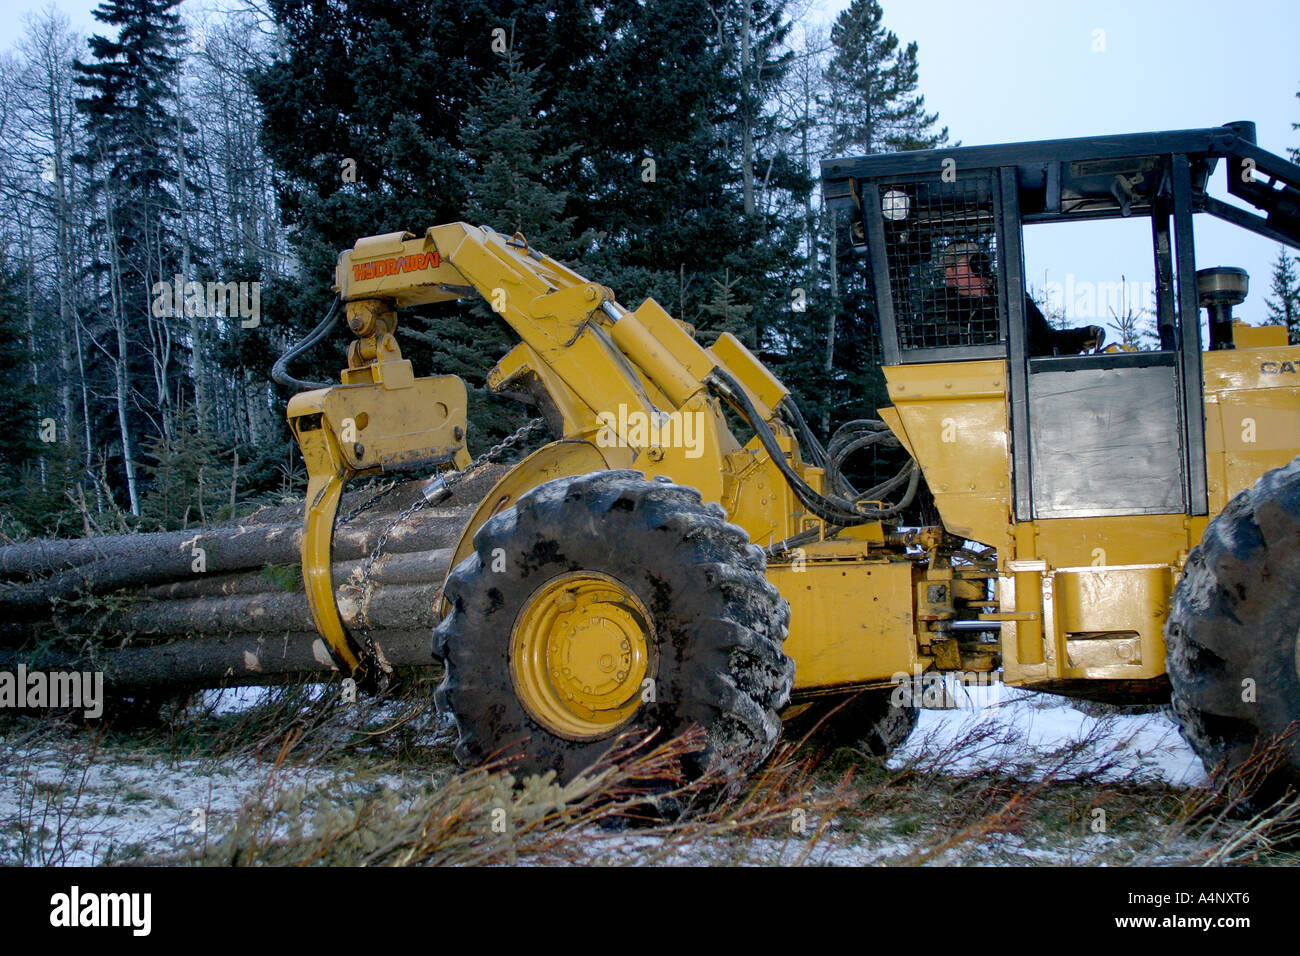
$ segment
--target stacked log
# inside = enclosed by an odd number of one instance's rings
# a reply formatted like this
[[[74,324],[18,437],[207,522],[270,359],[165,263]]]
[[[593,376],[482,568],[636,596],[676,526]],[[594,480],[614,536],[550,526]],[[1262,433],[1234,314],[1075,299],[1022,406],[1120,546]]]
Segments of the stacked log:
[[[0,547],[0,669],[12,670],[19,662],[49,670],[98,670],[117,689],[222,686],[264,683],[302,675],[328,676],[335,668],[313,625],[301,578],[302,505],[263,510],[243,519],[200,529],[76,539],[43,539]],[[352,629],[363,617],[388,661],[398,668],[427,667],[441,584],[466,521],[504,468],[484,467],[456,486],[452,499],[397,522],[399,514],[419,496],[420,481],[401,482],[365,511],[347,517],[377,492],[367,488],[345,495],[333,541],[333,578],[341,619]],[[388,537],[363,586],[361,578],[368,557],[383,534]]]

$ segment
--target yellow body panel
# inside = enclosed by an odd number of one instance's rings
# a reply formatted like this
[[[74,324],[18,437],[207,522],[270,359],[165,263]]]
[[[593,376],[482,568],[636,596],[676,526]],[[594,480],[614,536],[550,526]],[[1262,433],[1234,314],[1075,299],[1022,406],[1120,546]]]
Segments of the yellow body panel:
[[[1029,523],[1034,539],[1034,555],[1046,559],[1052,567],[1090,566],[1094,567],[1158,563],[1180,565],[1191,547],[1198,541],[1206,519],[1177,515],[1131,515],[1127,516],[1104,516],[1082,519],[1044,519]]]
[[[809,562],[805,566],[769,565],[767,576],[791,605],[791,621],[784,651],[796,661],[795,690],[800,691],[885,683],[896,673],[911,674],[917,659],[916,642],[911,639],[913,566],[906,562]]]
[[[899,435],[920,466],[949,532],[996,547],[1001,555],[1010,544],[1011,485],[1010,444],[1006,396],[1006,364],[999,361],[974,362],[890,367],[884,369],[890,396],[903,431]]]
[[[1203,353],[1209,516],[1179,514],[1047,519],[1017,523],[1012,508],[1006,365],[1001,360],[885,368],[893,408],[881,413],[921,465],[948,531],[996,548],[1000,566],[996,591],[1004,622],[1001,627],[1004,679],[1011,684],[1079,680],[1147,680],[1164,674],[1163,624],[1179,572],[1212,516],[1265,472],[1290,462],[1300,449],[1300,347],[1267,346]],[[1238,334],[1238,341],[1275,342],[1277,335],[1258,329],[1259,335]]]
[[[1274,348],[1285,348],[1288,344],[1288,329],[1283,325],[1252,326],[1242,322],[1233,322],[1233,341],[1235,349]]]
[[[413,379],[410,388],[393,389],[358,386],[342,386],[329,389],[322,398],[321,409],[328,424],[347,436],[340,447],[347,466],[358,474],[373,469],[396,471],[431,466],[448,460],[463,447],[467,420],[467,397],[463,381],[454,375]]]
[[[1054,574],[1053,587],[1057,658],[1065,678],[1148,679],[1164,672],[1163,628],[1173,584],[1172,568],[1166,564],[1143,566],[1058,569]]]
[[[1211,512],[1217,513],[1239,492],[1251,486],[1262,473],[1288,463],[1300,450],[1300,347],[1275,346],[1266,348],[1219,350],[1203,355],[1205,397],[1207,462]]]

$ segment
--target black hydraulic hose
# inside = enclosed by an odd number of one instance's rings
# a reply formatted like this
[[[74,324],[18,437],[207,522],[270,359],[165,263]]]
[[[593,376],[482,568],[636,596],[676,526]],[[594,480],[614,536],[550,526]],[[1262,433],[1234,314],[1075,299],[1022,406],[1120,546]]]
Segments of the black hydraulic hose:
[[[799,436],[802,446],[806,448],[810,459],[815,467],[826,468],[827,462],[827,452],[811,430],[800,409],[791,396],[787,396],[781,403],[779,407],[787,419],[795,428]]]
[[[726,397],[736,405],[742,416],[754,430],[764,448],[790,485],[796,496],[813,514],[826,521],[839,525],[866,523],[869,519],[851,514],[851,506],[848,502],[828,499],[818,494],[799,477],[789,465],[769,426],[757,412],[742,386],[728,373],[717,367],[711,374],[711,378],[723,388]]]
[[[910,504],[919,484],[920,471],[911,461],[897,477],[908,476],[908,488],[902,500],[888,508],[859,510],[856,502],[837,497],[819,494],[796,473],[787,461],[769,425],[757,412],[742,386],[728,373],[717,367],[711,374],[714,383],[721,386],[726,398],[733,402],[755,432],[764,448],[802,504],[814,515],[833,525],[847,527],[881,520],[898,515]]]
[[[891,448],[902,447],[898,440],[883,422],[872,420],[857,420],[849,422],[837,429],[830,443],[826,468],[830,490],[839,495],[854,500],[880,500],[879,496],[897,486],[893,479],[860,494],[844,476],[844,467],[849,456],[860,450],[878,444]]]
[[[799,533],[767,547],[765,550],[770,558],[780,555],[803,545],[814,542],[820,537],[820,531],[814,528]]]
[[[311,349],[326,337],[336,323],[340,315],[341,300],[336,298],[320,323],[302,340],[285,351],[272,366],[271,375],[273,381],[283,386],[300,390],[311,390],[330,387],[336,383],[328,382],[315,382],[298,379],[286,372],[289,362]]]

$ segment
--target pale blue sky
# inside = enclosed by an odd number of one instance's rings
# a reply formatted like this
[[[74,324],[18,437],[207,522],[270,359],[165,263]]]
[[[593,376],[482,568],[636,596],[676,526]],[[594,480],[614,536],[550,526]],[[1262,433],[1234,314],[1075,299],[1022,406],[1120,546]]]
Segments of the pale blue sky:
[[[905,42],[918,42],[921,86],[929,106],[965,145],[1149,130],[1205,127],[1248,118],[1257,124],[1259,145],[1278,154],[1300,145],[1300,133],[1289,126],[1300,117],[1300,0],[1260,0],[1246,5],[1206,0],[1088,0],[1079,3],[1011,0],[882,0],[886,25]],[[1029,237],[1027,271],[1031,282],[1064,281],[1068,272],[1076,282],[1118,282],[1122,273],[1131,282],[1150,278],[1144,230],[1131,223],[1112,233],[1101,227],[1037,230]],[[1259,323],[1277,244],[1202,216],[1196,230],[1198,265],[1238,265],[1251,272],[1251,294],[1238,316]],[[6,16],[0,19],[0,47],[9,47],[22,32],[21,14],[42,4],[6,0]],[[93,0],[59,0],[58,6],[72,17],[74,26],[91,29]],[[816,0],[813,17],[829,21],[848,0]],[[187,0],[182,9],[198,10],[199,0]],[[1222,195],[1220,169],[1213,192]]]

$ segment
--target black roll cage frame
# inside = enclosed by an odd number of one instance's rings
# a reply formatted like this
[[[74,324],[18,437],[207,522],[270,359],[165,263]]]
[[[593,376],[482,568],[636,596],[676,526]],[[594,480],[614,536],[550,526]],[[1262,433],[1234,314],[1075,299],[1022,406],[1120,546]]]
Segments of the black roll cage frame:
[[[1186,464],[1184,494],[1191,515],[1208,513],[1199,310],[1192,219],[1200,211],[1300,250],[1300,166],[1257,147],[1253,122],[1236,122],[1221,127],[913,151],[823,161],[820,170],[827,208],[852,214],[855,245],[867,248],[885,365],[993,359],[1008,359],[1012,440],[1015,475],[1029,476],[1029,435],[1028,380],[1031,368],[1067,368],[1080,363],[1177,365],[1180,385],[1179,413]],[[993,176],[1000,331],[1000,343],[904,349],[895,320],[882,200],[889,185],[970,173]],[[1031,358],[1028,353],[1022,232],[1023,224],[1121,218],[1137,215],[1151,218],[1160,350],[1156,352]],[[1207,187],[1220,159],[1226,160],[1227,192],[1261,212],[1226,203],[1208,194]],[[1014,481],[1017,520],[1033,517],[1028,479]],[[1151,179],[1125,176],[1134,168],[1156,173]]]

